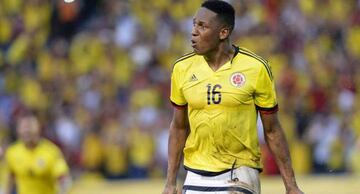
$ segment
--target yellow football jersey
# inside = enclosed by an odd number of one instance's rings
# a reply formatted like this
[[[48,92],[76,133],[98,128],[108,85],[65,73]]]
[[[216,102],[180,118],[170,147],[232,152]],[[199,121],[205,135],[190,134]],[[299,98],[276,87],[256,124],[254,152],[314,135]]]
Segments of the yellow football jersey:
[[[236,167],[244,165],[261,169],[262,165],[260,161],[260,151],[257,133],[257,111],[277,111],[277,102],[275,88],[272,75],[271,70],[267,62],[250,51],[240,48],[234,46],[235,52],[233,59],[220,67],[217,71],[213,71],[209,66],[203,57],[192,53],[184,56],[175,62],[171,78],[171,91],[170,100],[176,106],[187,106],[190,126],[190,133],[187,139],[184,150],[184,165],[189,169],[211,172],[219,172]]]
[[[69,170],[60,150],[52,143],[48,140],[42,139],[36,147],[32,150],[26,148],[24,144],[20,141],[16,142],[8,148],[5,156],[8,170],[14,175],[18,194],[55,194],[57,190],[57,186],[56,182],[58,178],[62,176],[67,174]]]

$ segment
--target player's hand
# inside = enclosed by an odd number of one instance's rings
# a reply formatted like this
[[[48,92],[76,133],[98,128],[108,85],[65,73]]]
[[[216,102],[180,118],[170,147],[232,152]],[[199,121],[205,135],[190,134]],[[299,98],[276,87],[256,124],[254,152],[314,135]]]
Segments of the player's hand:
[[[289,190],[285,193],[288,194],[305,194],[298,188],[294,188],[294,189]]]
[[[161,193],[164,194],[177,194],[177,192],[176,185],[166,185],[163,192]]]

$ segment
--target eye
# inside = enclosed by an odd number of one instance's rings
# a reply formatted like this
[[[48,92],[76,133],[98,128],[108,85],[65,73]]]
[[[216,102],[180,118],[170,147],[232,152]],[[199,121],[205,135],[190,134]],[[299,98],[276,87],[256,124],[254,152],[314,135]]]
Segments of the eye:
[[[209,28],[204,22],[198,21],[193,20],[193,27],[198,29],[199,30],[206,30],[204,29]]]
[[[208,28],[202,23],[201,22],[198,26],[199,29],[204,30],[206,28]]]

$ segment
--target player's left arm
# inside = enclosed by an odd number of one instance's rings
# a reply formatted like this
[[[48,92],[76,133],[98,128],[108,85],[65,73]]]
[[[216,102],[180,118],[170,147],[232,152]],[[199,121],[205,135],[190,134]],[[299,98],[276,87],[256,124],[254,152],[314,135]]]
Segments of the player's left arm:
[[[59,177],[58,178],[58,189],[59,187],[58,192],[58,194],[66,194],[68,193],[72,183],[71,177],[67,174],[64,175]]]
[[[66,162],[64,157],[59,148],[55,147],[53,147],[54,149],[54,162],[52,166],[52,175],[57,181],[58,190],[57,194],[65,194],[69,193],[70,188],[72,183],[69,167]]]
[[[264,129],[265,139],[271,151],[275,158],[281,174],[286,190],[286,194],[303,194],[303,192],[299,189],[295,179],[294,170],[293,172],[291,161],[288,145],[282,128],[280,123],[278,119],[277,112],[272,112],[272,113],[260,111],[260,114]]]

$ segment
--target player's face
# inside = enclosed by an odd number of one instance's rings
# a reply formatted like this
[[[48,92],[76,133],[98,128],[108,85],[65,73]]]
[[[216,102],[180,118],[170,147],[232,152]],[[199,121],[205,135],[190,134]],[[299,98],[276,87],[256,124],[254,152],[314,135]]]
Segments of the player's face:
[[[34,117],[23,117],[25,118],[21,118],[18,122],[17,129],[18,137],[26,144],[36,144],[38,141],[40,137],[40,129],[39,124],[36,118]]]
[[[191,42],[195,53],[201,55],[205,55],[214,50],[216,50],[220,42],[220,38],[219,36],[221,27],[220,26],[218,19],[216,17],[216,13],[212,11],[202,7],[197,12],[193,19],[193,25]]]

